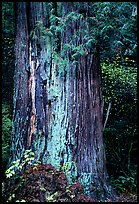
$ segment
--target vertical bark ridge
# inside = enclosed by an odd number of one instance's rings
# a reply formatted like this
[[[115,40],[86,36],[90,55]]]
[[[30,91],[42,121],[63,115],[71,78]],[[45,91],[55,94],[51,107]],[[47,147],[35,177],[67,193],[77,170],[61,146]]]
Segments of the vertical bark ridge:
[[[12,131],[11,152],[11,157],[9,163],[9,164],[13,161],[21,157],[24,151],[27,142],[26,135],[27,134],[29,125],[28,126],[28,121],[27,104],[29,103],[28,86],[28,74],[26,70],[26,61],[27,63],[26,57],[28,53],[28,36],[27,23],[26,2],[23,3],[18,5],[17,6],[17,12],[21,14],[17,16],[16,21],[16,26],[17,24],[16,31],[16,37],[15,44],[16,42],[15,51],[16,61],[15,65],[14,86],[14,106],[13,117],[13,121],[15,124]]]
[[[55,102],[53,104],[52,100],[53,100],[52,95],[52,91],[55,84],[52,83],[52,77],[53,72],[52,68],[53,64],[52,59],[52,45],[51,38],[47,35],[45,41],[42,40],[39,28],[38,27],[37,34],[36,32],[38,38],[36,43],[35,44],[32,40],[33,49],[34,53],[37,53],[37,60],[39,61],[39,65],[37,67],[35,71],[36,77],[35,86],[35,102],[36,114],[35,129],[34,136],[33,134],[34,139],[32,143],[32,146],[35,150],[38,156],[37,158],[43,162],[46,162],[46,158],[49,153],[47,149],[48,137],[49,132],[50,134],[49,126],[51,130],[51,126],[50,124],[52,119],[52,122],[55,118],[56,120],[56,116],[53,112],[53,109],[55,109]],[[37,22],[42,22],[44,26],[48,27],[49,20],[46,21],[46,17],[48,14],[43,11],[44,6],[44,2],[37,3],[32,1],[31,6],[33,10],[33,11],[30,16],[30,24],[32,25],[33,29]],[[34,63],[36,63],[36,61],[34,58]],[[52,109],[52,103],[54,106]]]

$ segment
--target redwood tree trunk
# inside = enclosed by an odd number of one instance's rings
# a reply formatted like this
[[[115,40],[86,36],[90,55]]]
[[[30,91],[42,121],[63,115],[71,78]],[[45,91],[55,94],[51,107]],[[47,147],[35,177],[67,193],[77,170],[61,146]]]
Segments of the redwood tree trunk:
[[[96,196],[104,199],[107,197],[111,198],[112,189],[108,182],[108,177],[105,164],[105,155],[103,141],[102,100],[100,85],[99,52],[97,48],[95,53],[84,48],[85,54],[76,56],[76,64],[74,59],[71,47],[66,52],[63,47],[67,43],[75,46],[79,46],[84,43],[84,36],[89,33],[89,27],[85,16],[76,20],[67,22],[61,34],[61,43],[60,50],[56,48],[53,39],[55,36],[48,35],[50,23],[47,12],[45,2],[33,2],[29,3],[17,3],[17,9],[16,51],[15,84],[14,107],[14,115],[13,119],[14,125],[12,138],[11,161],[21,157],[25,149],[32,148],[36,155],[36,160],[40,160],[43,163],[49,163],[53,165],[57,168],[67,163],[71,164],[70,172],[67,176],[70,183],[74,183],[78,179],[83,184],[86,194]],[[61,18],[64,19],[69,13],[74,11],[79,14],[81,9],[78,4],[71,2],[62,3],[62,14]],[[77,31],[82,31],[78,38],[72,38]],[[37,37],[29,38],[28,33],[31,32]],[[45,27],[45,39],[41,34]],[[81,7],[84,7],[85,3],[81,3]],[[56,55],[60,58],[58,62]]]
[[[29,97],[28,86],[29,76],[26,70],[26,59],[28,56],[28,31],[26,7],[26,3],[22,2],[24,3],[19,3],[16,7],[17,11],[16,28],[16,37],[15,44],[16,42],[15,52],[16,60],[15,64],[14,85],[14,101],[13,122],[14,122],[13,129],[12,141],[11,150],[11,156],[10,160],[12,161],[16,159],[21,157],[27,144],[27,137],[29,130],[29,126],[30,126],[29,122],[30,118],[29,119],[30,112],[29,101]]]

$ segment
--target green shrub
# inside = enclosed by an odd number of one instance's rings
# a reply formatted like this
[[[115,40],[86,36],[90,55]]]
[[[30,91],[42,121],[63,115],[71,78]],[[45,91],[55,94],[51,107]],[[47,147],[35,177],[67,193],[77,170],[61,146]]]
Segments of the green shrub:
[[[27,202],[23,199],[21,200],[17,200],[16,193],[17,195],[17,192],[24,183],[26,179],[25,179],[23,175],[29,171],[29,167],[38,168],[36,167],[40,164],[39,160],[38,162],[35,162],[35,158],[34,153],[30,148],[29,150],[25,150],[23,157],[23,159],[17,159],[17,160],[12,162],[11,166],[5,171],[6,179],[5,183],[2,184],[6,185],[6,188],[3,190],[2,195],[4,201],[9,202],[13,201],[14,198],[15,202]],[[7,192],[7,188],[8,188],[10,189],[10,193],[9,190]]]
[[[115,177],[111,177],[111,182],[115,188],[119,193],[125,193],[129,192],[133,194],[136,194],[137,192],[137,173],[136,169],[133,170],[132,168],[132,172],[131,170],[130,174],[126,175],[125,173],[125,176],[120,176],[116,179],[113,178]]]
[[[9,115],[9,110],[8,105],[4,104],[2,106],[2,167],[3,171],[4,171],[7,165],[9,157],[10,143],[11,136],[12,126],[12,122]]]
[[[35,159],[34,152],[33,153],[31,149],[28,150],[25,150],[25,152],[23,156],[24,156],[22,161],[19,159],[18,159],[15,161],[13,161],[12,165],[7,169],[5,173],[7,178],[9,178],[16,174],[24,169],[24,166],[28,167],[33,165],[34,167],[38,165],[39,164],[39,160],[37,163],[34,163]]]

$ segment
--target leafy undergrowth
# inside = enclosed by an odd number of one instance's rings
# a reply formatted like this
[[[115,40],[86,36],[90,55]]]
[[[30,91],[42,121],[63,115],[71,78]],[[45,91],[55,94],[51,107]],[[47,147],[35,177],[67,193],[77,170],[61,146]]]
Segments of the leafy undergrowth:
[[[124,193],[122,194],[117,198],[117,202],[137,202],[137,195],[132,194],[128,193]]]
[[[3,199],[4,201],[13,202],[17,201],[26,202],[95,202],[96,200],[84,195],[82,186],[78,182],[70,187],[68,183],[65,173],[63,171],[59,171],[55,169],[55,168],[48,164],[44,165],[39,165],[36,167],[32,167],[32,166],[28,169],[11,179],[9,179],[9,182],[6,182],[4,188],[3,195]]]
[[[63,171],[59,171],[57,170],[52,166],[48,164],[44,165],[40,164],[36,167],[31,166],[23,172],[18,174],[14,175],[14,177],[7,179],[3,187],[3,201],[12,202],[66,202],[98,202],[97,200],[90,197],[84,195],[82,186],[78,182],[71,186],[68,185],[68,182],[65,174]],[[136,198],[133,199],[131,195],[129,200],[124,199],[126,198],[121,196],[117,198],[117,201],[122,202],[135,202]],[[111,202],[111,200],[106,200],[106,202]]]

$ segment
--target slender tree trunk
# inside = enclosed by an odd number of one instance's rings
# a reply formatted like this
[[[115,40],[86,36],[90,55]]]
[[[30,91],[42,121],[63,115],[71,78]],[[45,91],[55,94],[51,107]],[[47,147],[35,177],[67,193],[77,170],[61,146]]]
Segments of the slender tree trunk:
[[[67,163],[71,165],[70,172],[67,176],[70,183],[74,183],[78,178],[83,185],[86,193],[102,198],[111,197],[112,189],[108,182],[108,177],[105,164],[105,155],[103,141],[102,101],[100,85],[99,54],[98,48],[95,54],[85,48],[85,54],[82,56],[77,56],[76,65],[72,59],[72,49],[64,51],[63,46],[70,43],[73,36],[78,30],[82,31],[78,40],[73,38],[72,45],[78,46],[84,43],[83,40],[87,32],[89,32],[89,28],[85,17],[76,21],[71,20],[65,27],[61,35],[61,47],[58,53],[60,64],[56,58],[56,50],[53,39],[49,32],[49,22],[45,2],[32,2],[30,3],[18,3],[17,10],[16,50],[15,86],[14,103],[14,115],[13,119],[14,125],[12,138],[11,161],[21,158],[25,149],[32,148],[36,155],[36,160],[40,160],[43,163],[50,163],[57,168]],[[62,19],[71,12],[80,12],[80,7],[76,4],[72,2],[67,3],[62,3]],[[43,38],[41,29],[45,29],[45,38]],[[31,30],[33,38],[27,37]],[[66,62],[63,66],[62,63]]]

